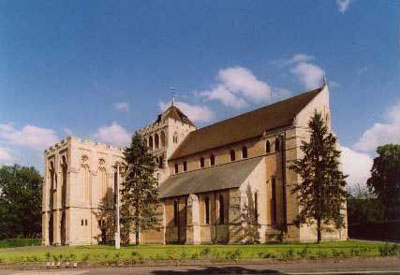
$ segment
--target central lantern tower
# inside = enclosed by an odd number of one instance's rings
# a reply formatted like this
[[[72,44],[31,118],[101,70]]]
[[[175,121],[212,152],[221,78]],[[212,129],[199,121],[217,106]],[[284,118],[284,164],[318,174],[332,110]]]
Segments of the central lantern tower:
[[[170,173],[167,161],[172,154],[190,132],[196,130],[196,126],[192,122],[181,110],[172,103],[162,114],[158,115],[157,120],[148,126],[143,128],[138,131],[142,136],[155,159],[157,166],[156,174],[159,184],[162,184],[168,177]]]

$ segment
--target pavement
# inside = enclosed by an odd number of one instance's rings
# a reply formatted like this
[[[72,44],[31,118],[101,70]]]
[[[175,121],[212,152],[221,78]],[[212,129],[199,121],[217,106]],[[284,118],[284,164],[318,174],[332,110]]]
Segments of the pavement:
[[[156,275],[173,274],[275,274],[301,275],[310,274],[342,274],[400,274],[400,266],[398,257],[386,257],[382,258],[366,258],[338,260],[314,261],[309,261],[305,260],[288,262],[273,262],[266,264],[234,264],[226,265],[209,263],[202,266],[145,266],[123,267],[79,267],[76,269],[48,269],[24,270],[0,269],[0,275],[104,275],[108,274],[125,275],[148,274]],[[25,269],[30,267],[23,267]]]

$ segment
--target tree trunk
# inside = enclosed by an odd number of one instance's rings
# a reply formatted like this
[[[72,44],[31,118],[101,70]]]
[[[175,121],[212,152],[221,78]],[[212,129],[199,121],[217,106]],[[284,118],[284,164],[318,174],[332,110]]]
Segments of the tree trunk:
[[[320,243],[321,241],[321,218],[318,217],[317,220],[317,242]]]
[[[139,230],[135,229],[135,236],[136,242],[135,240],[136,245],[139,245]],[[136,226],[135,227],[136,229]]]

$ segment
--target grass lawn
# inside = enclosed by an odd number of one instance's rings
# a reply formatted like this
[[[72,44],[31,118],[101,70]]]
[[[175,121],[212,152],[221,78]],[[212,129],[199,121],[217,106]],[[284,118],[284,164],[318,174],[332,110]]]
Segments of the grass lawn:
[[[61,247],[42,247],[7,249],[0,249],[0,263],[7,263],[38,262],[52,261],[57,262],[85,262],[105,264],[126,263],[134,264],[143,262],[173,260],[173,261],[192,260],[224,260],[255,259],[266,258],[287,260],[300,259],[309,259],[339,257],[349,257],[360,256],[365,257],[397,255],[400,249],[397,245],[388,244],[377,242],[344,241],[342,242],[329,242],[318,244],[271,244],[249,245],[156,245],[124,246],[118,251],[112,246],[99,245],[85,246]]]
[[[37,246],[41,245],[41,240],[39,239],[30,239],[20,238],[16,238],[14,239],[10,239],[0,240],[0,249],[3,248],[17,247],[32,246]]]

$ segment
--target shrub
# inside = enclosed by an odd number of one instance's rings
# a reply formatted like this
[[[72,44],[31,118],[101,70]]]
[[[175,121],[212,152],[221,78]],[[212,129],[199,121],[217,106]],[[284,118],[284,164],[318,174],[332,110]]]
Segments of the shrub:
[[[206,247],[208,248],[205,248],[200,251],[200,255],[201,257],[205,257],[209,255],[211,251],[210,248]]]
[[[268,252],[259,252],[258,256],[260,257],[258,258],[273,258],[273,254],[272,254]]]
[[[199,259],[199,254],[195,252],[195,253],[192,254],[191,257],[192,260],[196,260]]]
[[[233,250],[235,251],[228,251],[225,256],[226,259],[235,260],[240,259],[241,253],[242,252],[238,249]]]
[[[86,253],[82,255],[82,260],[83,262],[87,262],[90,258],[90,254],[88,253]]]
[[[380,247],[379,248],[380,256],[393,256],[398,255],[399,251],[399,248],[397,244],[393,244],[391,247],[388,243],[384,243],[386,244]]]
[[[328,254],[327,251],[324,251],[318,250],[316,254],[318,258],[324,259],[328,258]]]
[[[297,253],[299,257],[305,259],[303,258],[308,258],[310,254],[310,251],[308,247],[309,246],[305,246],[301,251]]]
[[[293,249],[291,248],[287,250],[285,250],[283,251],[282,256],[283,259],[293,259],[295,255],[295,253]]]
[[[46,252],[45,255],[46,261],[50,261],[51,257],[51,253],[50,252]]]

